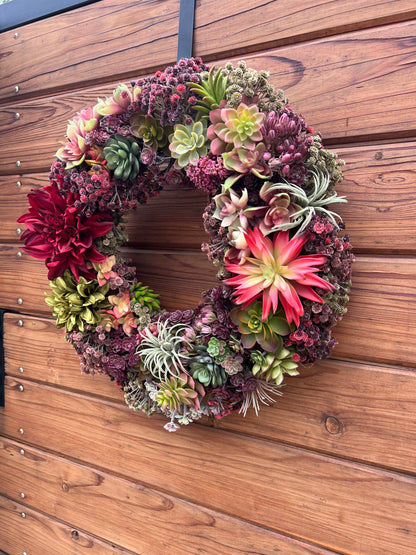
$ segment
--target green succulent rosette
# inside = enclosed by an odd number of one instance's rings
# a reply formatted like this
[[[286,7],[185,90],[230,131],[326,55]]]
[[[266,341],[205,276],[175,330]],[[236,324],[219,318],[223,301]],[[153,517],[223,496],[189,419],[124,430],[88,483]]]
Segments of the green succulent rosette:
[[[56,319],[56,324],[57,328],[65,327],[66,331],[70,332],[75,329],[84,332],[86,323],[95,327],[102,319],[101,311],[111,306],[106,299],[109,288],[108,284],[100,286],[96,280],[86,280],[82,275],[78,282],[72,274],[67,270],[63,277],[59,277],[49,283],[52,293],[47,293],[45,297],[45,302],[52,308],[52,312]]]

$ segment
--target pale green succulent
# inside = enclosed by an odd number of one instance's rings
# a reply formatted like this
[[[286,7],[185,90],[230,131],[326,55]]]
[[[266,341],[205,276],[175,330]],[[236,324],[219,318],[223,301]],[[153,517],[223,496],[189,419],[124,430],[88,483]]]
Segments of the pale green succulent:
[[[183,168],[189,164],[196,162],[200,158],[207,155],[208,149],[205,143],[205,128],[201,121],[188,125],[177,124],[174,129],[174,133],[169,136],[169,148],[171,152],[171,156],[176,160],[176,164],[179,168]]]
[[[276,385],[280,385],[283,382],[284,374],[295,376],[299,374],[297,370],[298,365],[292,358],[294,351],[282,347],[277,353],[269,353],[257,351],[251,353],[251,358],[254,363],[252,370],[252,373],[256,376],[268,382],[275,382]]]
[[[78,282],[68,269],[63,276],[57,278],[49,283],[53,293],[46,293],[45,301],[52,309],[52,313],[57,319],[56,324],[57,328],[65,327],[66,331],[69,332],[76,328],[83,333],[86,324],[97,325],[102,319],[100,311],[110,307],[106,298],[109,288],[109,283],[100,286],[96,279],[87,281],[82,275]]]

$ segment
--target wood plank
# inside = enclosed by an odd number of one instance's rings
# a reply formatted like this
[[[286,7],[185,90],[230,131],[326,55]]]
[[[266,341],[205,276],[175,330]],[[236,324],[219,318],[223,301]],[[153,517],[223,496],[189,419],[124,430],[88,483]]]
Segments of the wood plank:
[[[360,256],[353,267],[353,286],[347,315],[335,330],[334,334],[340,344],[334,350],[334,357],[370,361],[386,364],[413,366],[416,359],[416,344],[414,340],[414,317],[416,298],[416,260],[409,258],[395,258]],[[128,251],[127,252],[139,269],[139,279],[157,291],[161,296],[162,306],[169,310],[195,308],[200,301],[201,292],[216,285],[214,269],[202,253],[191,251],[154,252],[150,251]],[[0,279],[0,306],[29,314],[50,316],[49,310],[43,299],[48,286],[45,269],[42,261],[32,259],[25,254],[20,258],[16,257],[17,249],[14,245],[0,245],[0,264],[4,271]],[[22,306],[17,303],[18,297],[23,300]]]
[[[345,160],[344,181],[338,187],[339,195],[347,195],[348,203],[335,206],[346,224],[355,252],[416,254],[416,170],[414,161],[416,157],[416,143],[399,143],[399,144],[363,146],[337,149],[340,158]],[[201,243],[207,238],[202,225],[202,215],[207,199],[203,192],[195,190],[164,190],[161,195],[153,199],[145,206],[141,206],[129,215],[126,229],[130,239],[130,244],[141,248],[199,249]],[[2,193],[2,201],[0,205],[0,243],[16,242],[17,218],[28,210],[27,194],[31,189],[47,184],[47,174],[30,174],[22,176],[0,177],[0,189]],[[16,187],[17,181],[21,181],[21,187]]]
[[[6,409],[2,418],[3,434],[92,465],[99,463],[102,469],[133,479],[146,486],[197,503],[288,535],[344,553],[373,554],[376,545],[377,552],[401,555],[413,550],[416,531],[416,478],[402,474],[320,455],[300,449],[203,426],[189,426],[174,434],[167,435],[160,418],[148,418],[116,404],[26,381],[6,378]],[[83,483],[88,491],[87,501],[96,506],[94,498],[96,478]],[[48,480],[49,470],[38,474],[43,482]],[[19,391],[19,385],[24,385],[24,392]],[[24,434],[20,435],[18,429],[23,428]],[[6,467],[0,464],[0,473]],[[176,533],[182,532],[175,526]]]
[[[0,98],[5,99],[15,95],[14,86],[19,85],[19,95],[38,94],[40,90],[45,94],[68,87],[87,86],[93,82],[102,82],[112,76],[127,78],[145,70],[151,73],[157,66],[166,65],[174,61],[176,51],[179,8],[179,0],[162,0],[147,2],[103,0],[98,4],[90,5],[23,26],[18,29],[19,36],[15,39],[15,29],[2,33],[0,56],[4,81],[1,85]],[[36,52],[36,64],[33,64],[33,52]]]
[[[348,306],[348,314],[334,331],[338,342],[333,352],[335,357],[408,366],[414,367],[416,358],[415,354],[416,270],[416,260],[399,258],[377,258],[361,256],[353,266],[353,289]]]
[[[18,491],[25,491],[25,504],[72,524],[76,528],[87,528],[91,533],[98,535],[140,554],[168,553],[173,555],[187,553],[226,553],[232,555],[251,553],[273,554],[280,551],[296,555],[311,553],[322,555],[329,554],[326,550],[294,540],[279,534],[197,505],[108,474],[7,440],[1,441],[1,457],[4,461],[4,466],[0,471],[4,493],[13,499],[18,499]],[[32,523],[34,511],[28,510],[24,525],[19,525],[24,529]],[[24,457],[19,453],[23,446],[25,452]]]
[[[416,423],[412,417],[416,408],[416,374],[412,370],[333,360],[318,361],[312,368],[301,368],[301,377],[286,379],[287,384],[282,391],[283,395],[274,405],[262,408],[258,418],[252,410],[244,420],[237,414],[215,422],[220,428],[251,434],[255,436],[300,446],[326,453],[411,473],[416,471],[415,454]]]
[[[282,391],[284,395],[271,407],[262,407],[259,419],[251,411],[245,419],[238,415],[215,422],[219,427],[357,460],[370,462],[377,465],[410,472],[416,471],[414,458],[416,431],[416,422],[410,417],[416,411],[416,376],[413,370],[334,360],[318,361],[312,368],[301,368],[301,376],[287,379],[287,384]],[[52,320],[6,314],[4,343],[7,374],[18,379],[23,378],[104,397],[123,403],[122,394],[114,383],[106,376],[80,375],[78,358],[70,345],[63,341],[62,334],[56,329]],[[19,317],[24,321],[24,327],[16,326]],[[19,367],[23,367],[23,373],[19,373]]]
[[[283,89],[288,95],[295,110],[303,113],[310,125],[322,132],[327,144],[336,144],[347,141],[380,137],[388,139],[415,136],[416,120],[416,95],[411,84],[416,80],[416,68],[409,62],[415,53],[412,41],[407,39],[415,34],[416,22],[409,22],[346,34],[283,48],[245,57],[248,64],[256,69],[267,69],[271,75],[271,83]],[[110,93],[115,84],[6,106],[0,114],[0,174],[16,174],[16,160],[19,160],[22,173],[47,171],[64,136],[68,120],[79,110],[95,103],[97,97]],[[16,111],[21,117],[15,120]]]
[[[136,2],[116,2],[109,0],[101,0],[100,4],[85,7],[18,28],[20,37],[14,38],[15,29],[2,34],[0,56],[4,61],[3,78],[0,88],[0,99],[7,100],[16,95],[14,87],[19,84],[18,97],[83,86],[111,78],[134,77],[138,72],[150,71],[157,66],[165,66],[173,61],[176,49],[178,21],[178,0],[169,0],[140,4]],[[246,7],[233,0],[219,6],[218,0],[211,0],[198,3],[195,16],[194,55],[210,58],[219,54],[226,55],[266,49],[352,30],[406,20],[415,16],[414,3],[410,0],[394,0],[387,2],[382,0],[338,2],[334,0],[325,0],[319,3],[314,0],[296,1],[289,4],[280,0],[271,1],[255,0]],[[36,71],[31,63],[33,51],[37,53]],[[55,52],[51,60],[50,52]]]
[[[7,369],[6,373],[12,376],[54,384],[69,389],[91,393],[124,403],[123,394],[115,384],[106,376],[82,374],[80,368],[79,359],[74,349],[64,338],[65,334],[62,329],[58,330],[55,325],[55,321],[51,319],[37,318],[13,314],[4,314],[4,344]],[[23,320],[24,326],[16,325],[19,320]]]
[[[416,143],[399,143],[388,145],[378,145],[343,148],[337,149],[339,157],[345,161],[344,180],[337,188],[338,194],[347,196],[348,203],[335,206],[346,224],[355,252],[388,253],[392,254],[409,253],[415,254],[416,238]]]
[[[93,555],[134,555],[133,551],[128,551],[94,537],[87,533],[59,521],[10,499],[0,496],[0,512],[1,548],[7,551],[7,555],[20,555],[24,552],[34,554],[60,553],[58,555],[82,555],[86,553]],[[16,477],[16,468],[11,471]],[[22,518],[21,513],[25,513],[25,519]],[[15,497],[17,493],[13,492]]]

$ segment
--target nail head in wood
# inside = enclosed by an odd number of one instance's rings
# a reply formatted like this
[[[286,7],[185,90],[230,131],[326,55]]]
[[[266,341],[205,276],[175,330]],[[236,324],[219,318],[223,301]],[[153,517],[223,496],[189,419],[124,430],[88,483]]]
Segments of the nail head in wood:
[[[16,182],[16,187],[19,188],[22,186],[22,182],[20,180]]]
[[[26,454],[25,453],[24,449],[20,449],[20,454],[22,455]]]
[[[24,323],[23,324],[23,320],[19,320],[18,319],[17,324],[19,327],[23,327]]]
[[[19,432],[22,436],[24,433],[24,432],[23,428],[19,428]]]
[[[17,84],[14,88],[14,92],[17,94],[19,92],[20,88]]]
[[[19,385],[19,391],[23,392],[24,390],[24,386],[23,385]]]
[[[16,234],[19,236],[21,235],[22,231],[22,229],[21,228],[17,228],[16,230]]]
[[[23,500],[25,498],[25,494],[22,492],[21,491],[20,496]]]
[[[22,518],[26,518],[26,513],[22,512],[21,515]]]
[[[16,166],[19,167],[20,167],[21,163],[21,161],[19,160],[16,161]]]
[[[19,367],[18,369],[19,373],[23,373],[24,370],[23,367]]]
[[[14,115],[14,119],[17,120],[19,120],[21,116],[22,115],[18,112],[17,111]]]
[[[22,298],[18,298],[17,300],[17,304],[20,305],[24,304],[23,303],[23,299]]]
[[[14,39],[17,39],[19,37],[19,33],[17,32],[15,32],[14,35]]]
[[[22,252],[20,251],[17,252],[17,257],[20,258],[23,256]]]

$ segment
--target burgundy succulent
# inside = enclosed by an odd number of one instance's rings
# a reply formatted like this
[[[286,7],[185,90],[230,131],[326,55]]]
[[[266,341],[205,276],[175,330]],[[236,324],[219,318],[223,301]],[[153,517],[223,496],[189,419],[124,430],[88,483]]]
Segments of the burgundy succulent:
[[[30,206],[30,212],[18,218],[18,222],[26,225],[28,229],[23,233],[22,238],[25,242],[24,251],[37,259],[45,259],[48,270],[48,279],[52,280],[64,274],[65,270],[69,268],[77,280],[81,274],[88,279],[95,278],[96,272],[88,267],[88,262],[103,262],[106,257],[99,253],[94,244],[94,239],[103,236],[113,228],[113,221],[109,215],[104,213],[98,213],[90,217],[81,216],[74,204],[77,197],[71,193],[66,198],[60,194],[55,184],[33,191],[28,195]]]

